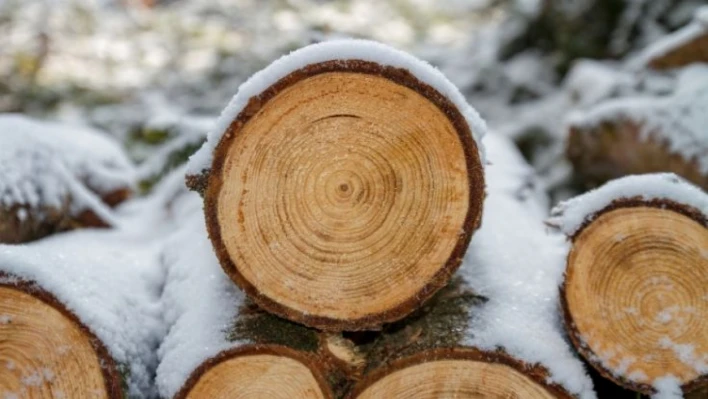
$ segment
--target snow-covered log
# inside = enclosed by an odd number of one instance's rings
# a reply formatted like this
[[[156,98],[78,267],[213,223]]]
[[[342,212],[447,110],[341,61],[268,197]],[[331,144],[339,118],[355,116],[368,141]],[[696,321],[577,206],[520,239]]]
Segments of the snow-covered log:
[[[112,225],[114,221],[110,207],[122,202],[130,195],[134,185],[134,172],[132,166],[118,144],[100,132],[83,127],[37,121],[21,115],[8,114],[0,116],[0,242],[13,243],[30,241],[58,231],[83,226],[103,227]]]
[[[562,323],[558,317],[558,286],[562,276],[565,245],[560,237],[546,234],[543,222],[545,215],[545,198],[535,188],[533,173],[511,142],[499,136],[489,135],[484,139],[491,164],[485,169],[489,190],[482,227],[475,235],[463,264],[449,286],[443,289],[416,313],[403,320],[388,326],[370,343],[362,345],[361,350],[367,357],[367,368],[361,381],[350,394],[355,398],[431,398],[448,397],[595,398],[592,383],[569,343],[564,339]]]
[[[659,40],[646,48],[631,63],[637,66],[646,66],[658,70],[664,70],[683,67],[693,63],[708,63],[708,6],[703,6],[696,10],[691,23]]]
[[[687,393],[708,383],[708,250],[708,195],[673,174],[627,176],[609,183],[600,188],[557,205],[549,222],[572,240],[561,296],[566,328],[576,348],[601,374],[630,389],[647,394],[682,390]]]
[[[257,397],[280,398],[332,398],[334,393],[345,388],[346,381],[336,367],[319,350],[321,338],[317,331],[270,314],[253,305],[222,271],[207,236],[202,213],[196,211],[184,216],[183,227],[170,238],[164,248],[162,259],[168,271],[163,296],[163,303],[169,331],[158,352],[160,360],[156,380],[160,398],[175,398]]]
[[[708,65],[693,65],[680,71],[674,93],[668,96],[637,96],[608,100],[586,111],[575,113],[571,118],[566,152],[577,173],[588,186],[596,186],[609,180],[627,175],[658,172],[673,172],[704,188],[708,188],[708,89]]]
[[[274,62],[242,85],[208,137],[207,143],[190,159],[188,185],[204,194],[207,227],[218,257],[226,273],[260,306],[287,319],[328,330],[350,330],[371,329],[406,316],[443,286],[459,265],[470,239],[479,224],[484,193],[482,138],[486,125],[457,90],[436,68],[407,54],[378,43],[354,40],[322,42],[300,49]]]
[[[152,375],[156,366],[156,348],[162,334],[159,310],[159,290],[161,275],[155,259],[156,252],[137,243],[135,239],[114,231],[78,231],[58,235],[25,245],[0,245],[0,356],[2,363],[0,374],[0,396],[4,398],[149,398],[153,396]]]

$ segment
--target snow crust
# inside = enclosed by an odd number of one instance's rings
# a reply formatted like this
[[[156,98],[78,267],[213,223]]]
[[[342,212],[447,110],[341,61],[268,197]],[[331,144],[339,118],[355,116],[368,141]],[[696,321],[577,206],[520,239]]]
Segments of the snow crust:
[[[565,267],[566,243],[560,236],[546,233],[543,221],[545,214],[544,195],[533,190],[535,183],[531,168],[525,163],[518,152],[507,139],[491,134],[484,138],[491,164],[486,168],[488,195],[485,202],[482,227],[474,236],[459,272],[475,292],[488,298],[488,302],[474,312],[467,334],[468,338],[466,344],[489,350],[502,348],[509,354],[530,364],[540,364],[550,372],[549,381],[560,385],[581,399],[595,398],[592,382],[565,337],[559,314],[559,288]]]
[[[162,336],[163,325],[160,319],[159,293],[162,277],[161,271],[157,264],[157,252],[154,246],[144,244],[144,239],[113,230],[83,230],[58,235],[25,245],[0,245],[0,270],[12,275],[3,282],[14,282],[17,278],[34,282],[43,289],[51,293],[82,321],[105,345],[118,366],[127,368],[128,396],[132,398],[152,397],[152,374],[157,360],[155,349]],[[49,373],[56,374],[57,370],[34,370],[44,376]]]
[[[245,299],[244,294],[238,290],[221,269],[207,236],[202,212],[196,212],[188,218],[183,228],[168,241],[163,252],[163,261],[168,267],[166,284],[163,299],[166,323],[170,326],[170,330],[159,349],[160,364],[157,370],[156,384],[161,397],[170,398],[174,396],[186,381],[189,376],[200,364],[224,350],[245,344],[245,342],[227,340],[227,330],[232,326]],[[200,201],[195,193],[195,201]]]
[[[570,124],[579,127],[593,127],[607,121],[628,120],[640,124],[640,139],[654,139],[667,144],[670,151],[679,154],[687,160],[696,160],[702,174],[708,174],[708,132],[705,128],[708,124],[708,66],[695,65],[687,67],[680,71],[675,92],[671,96],[659,97],[635,96],[609,100],[585,112],[574,112],[569,119]]]
[[[210,168],[214,149],[230,124],[244,108],[252,97],[257,96],[278,81],[292,72],[311,64],[336,60],[344,62],[348,60],[364,60],[407,70],[420,80],[430,85],[451,101],[458,109],[467,122],[480,152],[480,158],[484,162],[484,152],[481,140],[487,130],[486,125],[477,112],[468,103],[456,87],[435,67],[407,53],[377,42],[366,40],[345,39],[347,40],[332,40],[310,45],[294,51],[278,59],[262,70],[256,73],[240,86],[237,93],[222,112],[213,129],[209,132],[207,142],[189,160],[187,174],[196,175]]]
[[[568,236],[573,236],[583,224],[592,220],[597,213],[608,206],[616,199],[637,197],[645,200],[660,199],[665,199],[693,207],[708,217],[708,195],[698,188],[672,173],[661,173],[657,174],[633,175],[613,180],[598,188],[569,200],[560,203],[552,211],[548,223]]]
[[[135,175],[133,167],[118,144],[109,137],[98,131],[85,127],[38,121],[19,114],[0,115],[0,206],[9,207],[19,205],[32,209],[40,209],[44,207],[60,208],[69,200],[74,214],[89,208],[104,220],[109,222],[113,220],[109,209],[100,200],[99,196],[123,188],[130,188],[134,186]]]

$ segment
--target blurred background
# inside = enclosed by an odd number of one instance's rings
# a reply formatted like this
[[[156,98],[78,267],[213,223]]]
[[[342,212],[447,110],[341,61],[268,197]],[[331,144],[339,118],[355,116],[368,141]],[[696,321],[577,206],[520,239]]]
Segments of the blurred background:
[[[626,74],[624,64],[644,47],[688,23],[703,0],[356,0],[352,1],[300,0],[0,0],[0,112],[14,112],[90,125],[105,130],[123,142],[133,160],[141,164],[141,190],[146,191],[166,171],[183,161],[201,142],[214,119],[246,78],[278,57],[306,44],[338,37],[358,37],[378,40],[408,51],[438,66],[462,91],[495,132],[512,138],[535,169],[539,184],[556,200],[574,194],[572,171],[563,157],[564,120],[571,110],[590,106],[602,99],[639,90],[641,73]]]

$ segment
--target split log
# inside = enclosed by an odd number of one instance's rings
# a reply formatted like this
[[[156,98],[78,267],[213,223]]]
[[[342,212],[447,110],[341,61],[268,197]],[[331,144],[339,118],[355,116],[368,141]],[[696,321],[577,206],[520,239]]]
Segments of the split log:
[[[583,357],[604,376],[629,389],[646,394],[653,394],[661,387],[660,380],[673,379],[687,393],[708,384],[708,300],[708,195],[674,175],[660,174],[629,177],[613,181],[598,189],[561,204],[555,210],[551,223],[572,239],[561,297],[567,331],[573,343]]]
[[[108,227],[114,223],[110,208],[130,197],[134,183],[132,166],[118,144],[98,132],[81,127],[36,121],[20,115],[5,115],[0,117],[0,242],[15,243],[31,241],[59,231],[83,227]]]
[[[486,177],[490,185],[482,227],[475,236],[463,264],[452,281],[418,311],[405,319],[385,326],[380,334],[369,337],[348,333],[343,336],[359,343],[358,351],[366,356],[366,368],[349,397],[357,398],[517,397],[530,398],[594,398],[592,385],[580,362],[572,353],[570,344],[565,341],[553,301],[558,299],[557,281],[562,270],[556,267],[561,241],[544,234],[543,217],[543,195],[534,195],[532,171],[510,141],[489,134],[485,139],[491,164],[486,168]]]
[[[230,277],[260,306],[282,317],[325,330],[370,330],[409,314],[445,284],[456,268],[480,219],[485,185],[478,139],[486,127],[453,85],[431,66],[404,53],[374,42],[350,41],[327,42],[309,46],[276,61],[244,84],[222,115],[207,143],[190,159],[188,185],[204,194],[207,227],[221,265]]]
[[[166,244],[162,258],[168,272],[163,297],[169,331],[159,351],[160,362],[156,379],[160,397],[185,399],[227,397],[248,397],[329,399],[340,396],[347,388],[346,377],[320,348],[321,337],[318,331],[269,314],[251,303],[222,272],[207,236],[201,212],[196,211],[180,220],[188,221]]]
[[[705,127],[708,123],[708,67],[697,66],[683,70],[679,76],[675,93],[667,97],[632,97],[609,100],[571,118],[566,153],[580,179],[589,187],[595,187],[609,180],[632,174],[663,172],[673,172],[708,190],[708,137],[705,133]]]
[[[158,283],[142,272],[145,264],[135,258],[134,247],[117,244],[126,238],[110,232],[74,232],[52,237],[22,246],[0,245],[0,382],[0,397],[55,398],[102,398],[115,399],[152,397],[151,375],[156,363],[155,351],[161,330],[155,290]]]

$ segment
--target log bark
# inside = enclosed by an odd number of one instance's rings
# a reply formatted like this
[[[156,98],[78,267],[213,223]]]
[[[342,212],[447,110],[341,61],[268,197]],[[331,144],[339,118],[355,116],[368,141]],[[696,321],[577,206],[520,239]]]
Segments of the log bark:
[[[668,374],[678,378],[685,393],[703,389],[708,383],[704,355],[708,350],[708,341],[705,334],[708,309],[705,299],[708,294],[708,257],[704,254],[708,244],[708,218],[696,208],[672,200],[657,198],[651,200],[636,197],[615,199],[607,207],[586,216],[586,222],[572,235],[572,246],[568,256],[566,273],[561,292],[561,299],[566,329],[574,345],[582,356],[605,377],[626,388],[649,395],[655,393],[653,381]]]
[[[543,367],[529,364],[514,358],[501,350],[487,351],[477,349],[464,343],[470,338],[468,326],[476,307],[484,303],[485,299],[473,293],[463,278],[456,276],[448,287],[444,288],[420,310],[402,321],[386,326],[381,333],[368,337],[349,335],[350,339],[361,340],[358,351],[366,354],[366,366],[348,398],[402,398],[475,397],[573,398],[563,387],[548,382],[548,373]]]
[[[0,357],[4,366],[0,369],[0,393],[7,397],[57,397],[74,398],[85,397],[90,393],[94,398],[123,399],[125,393],[122,376],[119,368],[104,345],[86,325],[52,294],[34,283],[0,272]]]
[[[446,284],[458,265],[481,216],[484,182],[477,146],[461,113],[449,99],[405,70],[365,61],[324,61],[292,72],[254,98],[233,121],[216,148],[210,172],[197,176],[188,176],[188,185],[204,194],[207,229],[223,269],[259,306],[284,318],[329,331],[374,329],[408,315]]]
[[[703,172],[697,158],[689,159],[679,153],[671,151],[668,144],[655,138],[642,137],[643,122],[625,118],[615,120],[609,120],[588,126],[570,126],[566,153],[579,179],[586,188],[594,188],[608,181],[628,175],[661,172],[672,172],[708,190],[708,175]],[[679,136],[682,132],[674,132]]]

